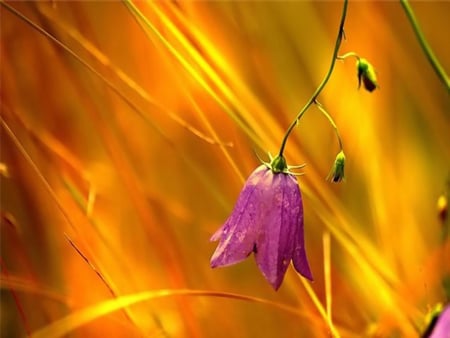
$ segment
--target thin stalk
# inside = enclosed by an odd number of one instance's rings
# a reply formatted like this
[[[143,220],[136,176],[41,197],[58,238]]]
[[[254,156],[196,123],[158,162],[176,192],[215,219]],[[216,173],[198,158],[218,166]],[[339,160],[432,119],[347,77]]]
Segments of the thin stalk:
[[[358,60],[360,60],[360,56],[354,52],[349,52],[344,54],[336,57],[338,58],[336,59],[340,60],[344,60],[349,57],[354,57]]]
[[[436,74],[439,78],[444,84],[448,92],[450,92],[450,80],[444,69],[435,55],[422,32],[411,7],[409,4],[408,0],[400,0],[400,2],[412,27],[421,46],[427,58],[434,70]]]
[[[318,108],[322,113],[328,120],[334,129],[339,143],[340,150],[343,150],[342,140],[341,138],[336,124],[331,116],[325,109],[318,101],[315,101],[315,103]]]
[[[327,83],[332,73],[337,57],[344,33],[344,29],[343,29],[345,21],[347,10],[348,0],[344,0],[344,3],[340,23],[333,54],[330,66],[328,71],[324,78],[311,97],[305,105],[300,111],[290,125],[287,130],[281,143],[279,154],[280,157],[283,156],[284,149],[288,138],[293,129],[296,125],[298,121],[306,111],[316,99],[323,89]]]

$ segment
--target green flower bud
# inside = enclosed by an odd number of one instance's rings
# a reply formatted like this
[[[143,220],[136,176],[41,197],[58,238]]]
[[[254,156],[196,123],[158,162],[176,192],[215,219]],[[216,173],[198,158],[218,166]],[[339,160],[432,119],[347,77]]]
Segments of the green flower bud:
[[[374,68],[367,60],[363,58],[359,58],[356,63],[358,80],[358,90],[360,87],[361,83],[361,79],[362,81],[366,90],[370,92],[374,90],[379,87],[377,81],[376,73]]]
[[[447,220],[448,212],[448,199],[445,193],[444,193],[439,196],[437,203],[437,204],[438,215],[443,224]]]
[[[328,177],[332,181],[336,183],[337,183],[345,179],[344,173],[345,163],[345,155],[343,151],[341,150],[337,155],[332,169]]]

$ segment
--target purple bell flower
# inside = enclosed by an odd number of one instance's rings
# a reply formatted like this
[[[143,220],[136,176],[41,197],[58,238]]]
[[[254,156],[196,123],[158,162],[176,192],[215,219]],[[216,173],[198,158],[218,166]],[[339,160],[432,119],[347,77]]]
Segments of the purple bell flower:
[[[264,276],[275,290],[279,289],[291,259],[296,270],[305,277],[312,280],[312,275],[307,259],[304,242],[303,209],[301,193],[295,176],[289,170],[283,157],[278,156],[269,164],[260,165],[249,177],[242,190],[232,213],[220,229],[211,237],[211,241],[220,241],[211,259],[211,268],[231,265],[242,261],[253,252],[258,266]]]

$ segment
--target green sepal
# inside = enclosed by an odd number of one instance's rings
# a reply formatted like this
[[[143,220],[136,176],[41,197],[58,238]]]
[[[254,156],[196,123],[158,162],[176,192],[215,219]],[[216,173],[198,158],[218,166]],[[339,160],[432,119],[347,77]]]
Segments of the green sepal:
[[[288,167],[285,158],[282,156],[278,155],[271,161],[270,166],[271,169],[273,173],[288,173]]]

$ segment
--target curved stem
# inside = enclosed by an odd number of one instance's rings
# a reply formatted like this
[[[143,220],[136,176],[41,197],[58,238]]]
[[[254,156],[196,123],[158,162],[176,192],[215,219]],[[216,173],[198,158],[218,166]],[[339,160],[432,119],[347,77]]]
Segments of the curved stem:
[[[448,92],[450,92],[450,81],[448,76],[439,61],[434,54],[431,48],[428,44],[426,39],[421,30],[411,7],[409,4],[408,0],[399,0],[409,20],[411,25],[422,48],[428,60],[439,78],[444,84]]]
[[[311,97],[305,105],[297,115],[288,128],[280,146],[279,156],[282,156],[283,154],[286,143],[289,136],[298,121],[310,106],[316,99],[325,86],[329,79],[333,71],[337,56],[344,32],[343,28],[344,26],[346,15],[347,10],[348,0],[344,0],[344,3],[338,33],[332,58],[330,66],[328,71],[324,78]]]
[[[360,58],[360,56],[354,52],[349,52],[347,53],[346,53],[342,55],[337,56],[336,58],[339,60],[344,60],[349,57],[355,57],[358,61]]]
[[[340,150],[341,152],[343,149],[342,140],[336,124],[331,116],[325,109],[322,104],[321,104],[317,101],[315,101],[315,103],[318,108],[322,113],[328,120],[334,129],[337,137],[338,139]]]

